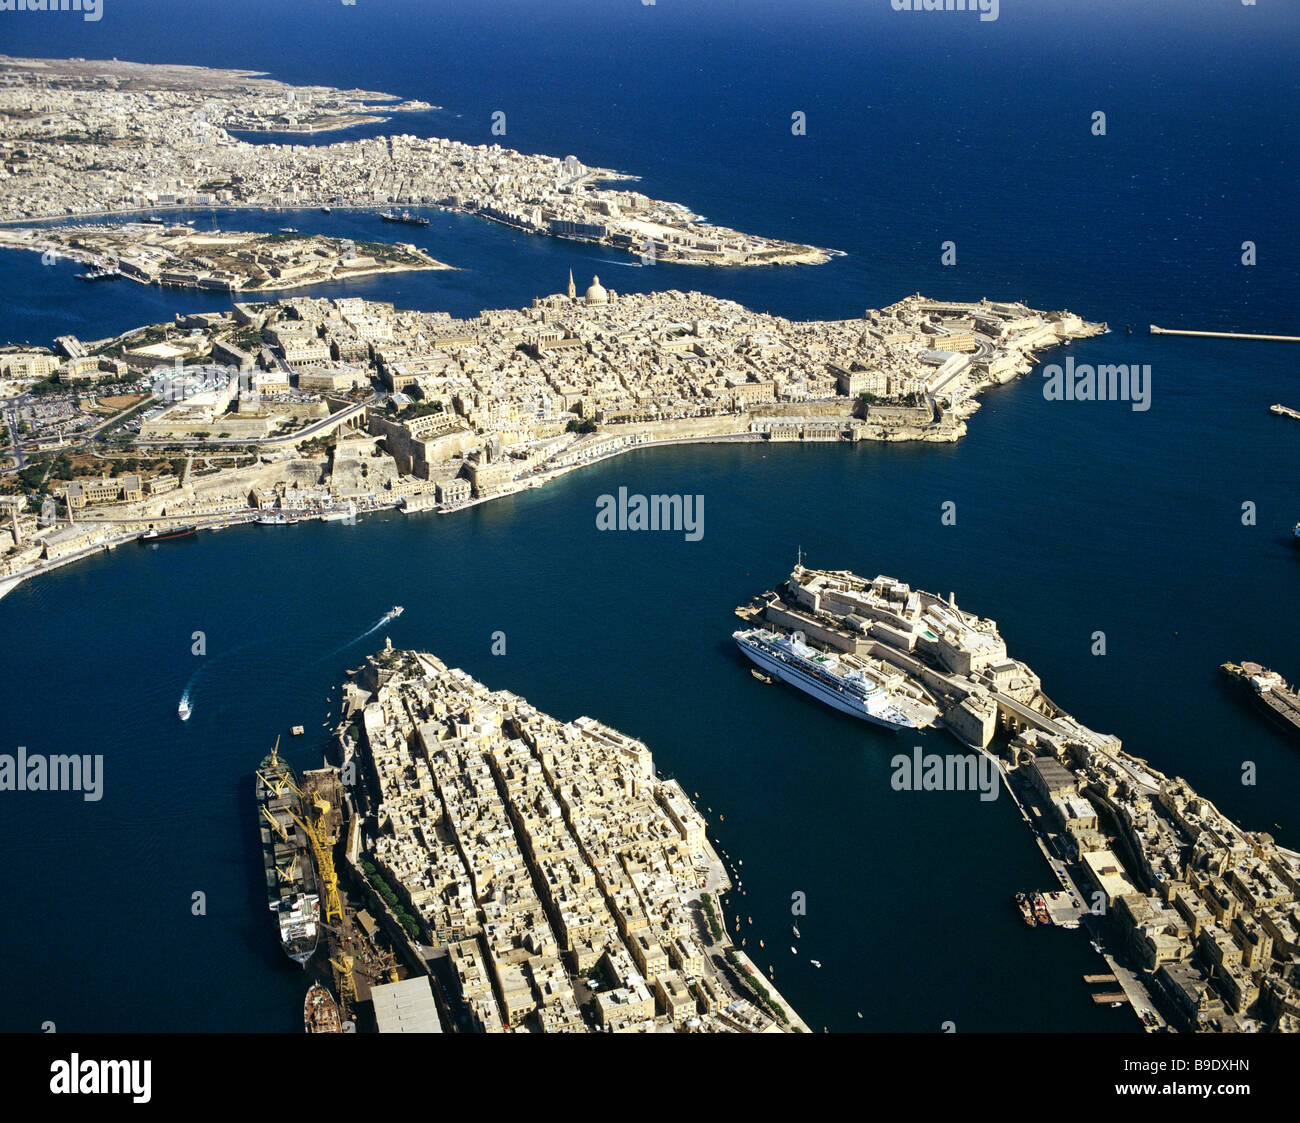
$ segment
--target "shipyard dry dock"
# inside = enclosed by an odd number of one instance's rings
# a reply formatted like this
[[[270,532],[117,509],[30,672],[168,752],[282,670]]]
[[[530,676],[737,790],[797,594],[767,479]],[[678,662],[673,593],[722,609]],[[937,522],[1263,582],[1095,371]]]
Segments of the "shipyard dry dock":
[[[785,634],[802,633],[802,643],[846,658],[867,659],[892,668],[935,701],[942,725],[966,746],[995,761],[1010,800],[1032,831],[1061,888],[1043,895],[1044,915],[1031,912],[1036,925],[1085,926],[1115,982],[1093,1001],[1129,1006],[1147,1031],[1169,1024],[1183,1031],[1300,1030],[1300,853],[1280,847],[1269,833],[1245,831],[1178,777],[1170,777],[1122,749],[1118,736],[1094,732],[1050,701],[1030,667],[1010,657],[995,623],[959,609],[953,594],[945,599],[882,575],[870,580],[848,572],[810,570],[799,563],[786,583],[736,611],[750,626]],[[1262,694],[1282,704],[1295,694],[1273,685]]]

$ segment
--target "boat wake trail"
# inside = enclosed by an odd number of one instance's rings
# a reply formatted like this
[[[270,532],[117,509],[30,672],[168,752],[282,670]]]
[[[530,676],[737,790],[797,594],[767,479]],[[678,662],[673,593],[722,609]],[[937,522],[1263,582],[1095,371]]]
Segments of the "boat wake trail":
[[[312,666],[332,658],[360,642],[374,633],[401,614],[402,608],[396,607],[383,615],[371,626],[366,630],[332,651],[322,656],[314,662]]]
[[[210,659],[206,659],[194,672],[186,683],[178,705],[178,715],[182,721],[186,721],[193,712],[193,698],[201,678],[221,662],[252,646],[254,643],[244,643]],[[332,651],[305,665],[307,667],[314,667],[336,656],[370,636],[400,615],[403,610],[401,606],[395,606],[364,631]]]
[[[185,684],[181,698],[178,704],[178,714],[182,721],[188,720],[193,708],[192,700],[194,692],[200,678],[217,664],[226,659],[251,646],[253,643],[246,643],[237,646],[210,659],[205,659],[193,673]]]

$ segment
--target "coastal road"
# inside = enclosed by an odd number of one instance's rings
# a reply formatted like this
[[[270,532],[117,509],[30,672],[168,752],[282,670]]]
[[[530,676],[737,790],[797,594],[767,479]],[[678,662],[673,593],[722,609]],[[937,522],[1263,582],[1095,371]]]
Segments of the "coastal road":
[[[173,445],[192,446],[255,446],[259,448],[268,446],[293,445],[309,440],[331,426],[340,424],[352,419],[367,408],[378,405],[385,395],[377,392],[372,398],[352,404],[297,431],[287,434],[252,440],[245,438],[211,438],[199,440],[190,440],[173,438],[162,440],[134,440],[133,445],[139,448],[152,448]]]

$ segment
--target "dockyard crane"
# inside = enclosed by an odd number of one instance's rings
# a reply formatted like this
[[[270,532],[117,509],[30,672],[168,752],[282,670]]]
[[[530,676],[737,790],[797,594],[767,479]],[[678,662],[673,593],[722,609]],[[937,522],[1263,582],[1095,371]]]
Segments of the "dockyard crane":
[[[325,914],[326,921],[337,919],[341,924],[343,915],[337,877],[332,856],[332,847],[325,833],[325,815],[321,814],[309,824],[290,810],[290,815],[302,830],[309,841],[316,861],[317,870],[324,888]]]
[[[354,957],[344,954],[339,959],[331,958],[330,963],[335,970],[336,982],[340,1000],[350,1006],[356,1002],[356,991],[354,973]]]
[[[285,774],[274,781],[263,775],[264,782],[279,796],[286,788],[293,791],[299,798],[305,815],[309,804],[315,809],[315,816],[308,822],[286,807],[286,811],[303,832],[311,845],[317,868],[324,889],[325,921],[336,919],[341,923],[343,914],[337,876],[332,855],[332,845],[327,835],[326,824],[332,805],[317,793],[309,801],[308,796]],[[276,758],[276,749],[273,749],[272,758]]]
[[[261,812],[276,833],[286,844],[291,845],[291,841],[285,826],[262,805]]]

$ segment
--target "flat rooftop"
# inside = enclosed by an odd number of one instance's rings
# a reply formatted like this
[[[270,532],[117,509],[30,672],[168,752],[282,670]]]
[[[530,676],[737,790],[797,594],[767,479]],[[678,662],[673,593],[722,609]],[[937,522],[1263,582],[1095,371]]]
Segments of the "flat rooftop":
[[[428,976],[417,976],[410,979],[373,987],[370,993],[374,1008],[378,1031],[382,1033],[442,1033],[443,1029]]]

